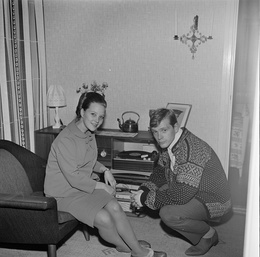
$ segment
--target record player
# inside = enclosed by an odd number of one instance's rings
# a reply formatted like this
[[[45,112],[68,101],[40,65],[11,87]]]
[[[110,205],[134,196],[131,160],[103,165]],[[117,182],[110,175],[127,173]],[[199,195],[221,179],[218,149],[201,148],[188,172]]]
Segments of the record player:
[[[150,152],[134,150],[135,151],[122,151],[117,154],[115,158],[113,158],[113,167],[114,169],[123,170],[133,171],[148,172],[152,172],[154,164],[154,162],[157,156],[157,152],[155,151],[154,150],[151,154]]]

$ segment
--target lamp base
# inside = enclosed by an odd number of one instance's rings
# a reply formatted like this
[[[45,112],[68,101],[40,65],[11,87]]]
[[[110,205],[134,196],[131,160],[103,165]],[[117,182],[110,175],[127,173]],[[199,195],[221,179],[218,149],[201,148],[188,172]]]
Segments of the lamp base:
[[[57,128],[56,129],[61,127],[62,125],[60,121],[58,110],[58,107],[56,107],[55,110],[55,115],[54,119],[55,123],[53,126],[53,128]]]
[[[61,128],[62,125],[60,124],[56,124],[52,126],[52,128],[57,129]]]

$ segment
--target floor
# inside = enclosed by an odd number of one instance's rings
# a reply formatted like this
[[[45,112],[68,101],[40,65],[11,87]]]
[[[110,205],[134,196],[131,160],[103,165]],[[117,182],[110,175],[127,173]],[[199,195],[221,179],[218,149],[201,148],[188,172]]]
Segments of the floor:
[[[175,233],[171,233],[161,224],[160,219],[148,216],[142,217],[144,218],[128,217],[138,238],[145,240],[151,243],[153,249],[158,250],[165,251],[169,257],[187,257],[184,253],[187,248],[191,246],[189,243]],[[130,254],[123,254],[116,251],[114,247],[101,240],[95,230],[91,230],[91,236],[90,241],[86,241],[83,235],[82,231],[78,230],[66,241],[59,245],[57,252],[57,257],[130,257]],[[243,257],[243,248],[245,224],[245,215],[242,211],[241,213],[236,213],[225,223],[215,227],[219,236],[219,244],[211,249],[204,257]],[[46,247],[19,247],[0,245],[0,257],[4,257],[8,256],[13,257],[47,257]]]

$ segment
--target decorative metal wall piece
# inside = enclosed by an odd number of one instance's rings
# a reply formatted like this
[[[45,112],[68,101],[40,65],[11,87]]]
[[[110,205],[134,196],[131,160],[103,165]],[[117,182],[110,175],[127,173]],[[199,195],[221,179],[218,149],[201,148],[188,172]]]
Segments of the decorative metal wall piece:
[[[213,39],[212,35],[208,36],[208,37],[199,32],[198,27],[198,21],[199,17],[200,16],[196,15],[193,20],[193,24],[190,28],[190,30],[186,35],[184,34],[180,37],[180,41],[188,46],[192,54],[192,59],[194,59],[194,56],[197,51],[197,49],[201,43],[205,43],[208,39],[209,40]],[[175,40],[179,40],[179,36],[175,34],[174,39]],[[190,40],[191,44],[189,42]]]

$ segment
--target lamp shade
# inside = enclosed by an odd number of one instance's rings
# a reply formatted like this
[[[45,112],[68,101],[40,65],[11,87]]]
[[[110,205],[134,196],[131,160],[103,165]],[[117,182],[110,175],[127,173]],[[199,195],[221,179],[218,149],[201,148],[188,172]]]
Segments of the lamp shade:
[[[65,94],[63,88],[59,85],[51,85],[48,90],[47,95],[47,106],[52,107],[62,107],[66,106],[66,99]]]

